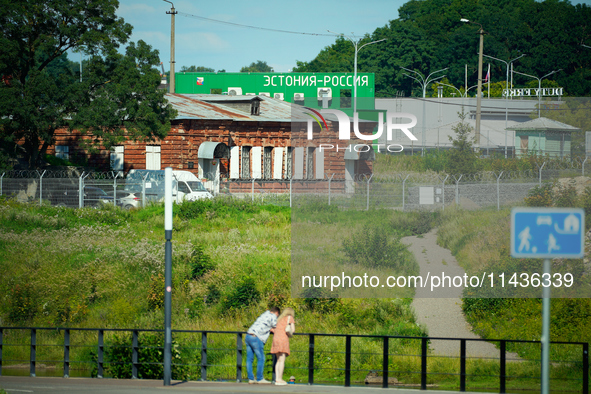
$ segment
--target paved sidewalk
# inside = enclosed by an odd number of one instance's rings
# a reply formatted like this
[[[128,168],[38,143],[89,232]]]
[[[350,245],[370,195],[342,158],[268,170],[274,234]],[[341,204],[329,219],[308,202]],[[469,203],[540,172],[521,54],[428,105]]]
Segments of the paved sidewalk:
[[[284,392],[295,394],[323,393],[332,394],[374,394],[386,392],[394,392],[398,394],[419,394],[421,390],[400,388],[384,389],[377,387],[352,387],[313,385],[300,384],[283,386],[265,385],[250,385],[246,383],[191,382],[175,382],[170,386],[164,387],[162,381],[152,380],[129,380],[78,378],[48,378],[14,377],[0,376],[0,387],[10,394],[29,393],[46,394],[76,393],[91,394],[108,392],[114,394],[151,394],[167,392],[176,393],[210,393],[217,394],[262,393],[280,393]],[[449,391],[428,390],[430,394],[442,393],[449,394]]]
[[[479,339],[480,337],[473,333],[471,327],[466,321],[461,307],[462,303],[461,299],[463,288],[452,288],[437,293],[440,297],[434,298],[429,288],[417,288],[412,305],[419,323],[425,325],[430,337],[461,338]],[[408,246],[408,250],[413,253],[420,267],[420,275],[427,278],[427,271],[432,275],[439,275],[443,272],[449,276],[463,276],[465,272],[450,251],[437,245],[437,229],[433,229],[428,233],[419,237],[415,236],[404,237],[401,241]],[[500,357],[499,350],[492,343],[481,341],[468,341],[466,352],[468,357],[481,357],[495,359]],[[460,341],[431,340],[430,347],[436,355],[458,357],[460,352]],[[506,352],[507,360],[520,360],[519,356],[514,353]]]

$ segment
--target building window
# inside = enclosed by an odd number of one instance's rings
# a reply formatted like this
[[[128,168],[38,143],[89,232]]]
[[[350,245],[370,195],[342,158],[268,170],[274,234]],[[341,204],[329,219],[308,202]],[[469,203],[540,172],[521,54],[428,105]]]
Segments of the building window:
[[[253,99],[251,102],[251,115],[255,115],[256,116],[260,115],[260,101],[257,99]]]
[[[55,148],[55,156],[60,159],[62,159],[68,161],[69,159],[69,146],[65,145],[56,145]]]
[[[291,147],[287,147],[286,150],[285,174],[285,179],[291,179],[293,174],[293,166],[292,168],[293,160],[293,148]]]
[[[263,178],[266,179],[271,179],[272,175],[272,154],[273,148],[271,147],[264,147],[263,158]]]
[[[251,151],[251,147],[246,146],[242,146],[242,154],[241,163],[242,165],[241,178],[248,179],[250,178],[251,174],[250,165],[251,159],[250,155]]]
[[[112,148],[111,146],[110,159],[110,165],[112,170],[117,171],[123,171],[124,169],[124,146],[113,146]]]
[[[146,146],[146,170],[161,170],[161,146]]]
[[[315,148],[310,146],[307,150],[306,171],[306,179],[310,179],[308,180],[314,179],[314,158]]]

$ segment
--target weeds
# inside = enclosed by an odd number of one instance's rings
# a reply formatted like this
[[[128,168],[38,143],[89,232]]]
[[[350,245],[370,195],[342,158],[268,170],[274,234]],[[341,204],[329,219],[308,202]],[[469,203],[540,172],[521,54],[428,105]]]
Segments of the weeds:
[[[0,205],[0,295],[0,317],[5,325],[93,327],[160,329],[163,325],[162,303],[163,297],[163,207],[155,204],[138,211],[106,210],[68,210],[1,200]],[[290,292],[292,269],[290,262],[292,247],[289,209],[242,201],[219,201],[215,199],[182,209],[175,205],[177,227],[173,237],[173,321],[176,329],[244,331],[263,310],[273,305],[295,308],[299,332],[350,333],[385,335],[425,336],[425,330],[416,324],[409,299],[340,299],[312,288],[305,298],[293,298]],[[388,210],[347,211],[315,201],[294,208],[293,222],[309,238],[327,243],[310,243],[318,256],[365,260],[365,264],[406,268],[404,253],[397,242],[400,236],[422,234],[439,225],[439,242],[452,249],[467,271],[476,272],[491,264],[504,262],[499,245],[506,245],[508,212],[485,211],[467,212],[450,209],[441,214],[392,212]],[[465,312],[479,334],[527,339],[536,338],[539,310],[535,300],[511,300],[490,304],[467,301]],[[589,307],[578,299],[556,303],[553,339],[580,340],[588,325]],[[317,337],[317,382],[343,382],[342,339]],[[207,336],[212,346],[208,353],[208,375],[211,379],[231,377],[235,372],[235,336]],[[391,359],[391,371],[398,371],[398,379],[406,383],[416,383],[419,364],[420,340],[392,339],[389,346],[397,355]],[[380,339],[355,339],[355,347],[364,350],[351,355],[355,378],[360,382],[368,370],[380,364],[382,349]],[[295,336],[288,373],[305,380],[308,344],[306,338]],[[199,351],[191,350],[201,339],[192,334],[178,334],[178,355],[184,363],[200,364]],[[159,337],[140,334],[140,343],[155,350],[140,354],[142,365],[158,359],[161,345]],[[454,360],[429,362],[429,371],[443,375],[458,372]],[[129,345],[129,338],[110,338],[105,341],[119,349],[109,356],[112,360],[127,356],[123,347]],[[468,362],[468,373],[490,374],[496,368],[493,362]],[[26,359],[26,347],[4,346],[6,358]],[[334,231],[342,231],[349,243],[333,245],[329,242]],[[72,350],[72,360],[93,361],[87,350]],[[5,342],[26,344],[27,336],[6,333]],[[198,377],[197,366],[177,372],[179,378]],[[390,260],[371,251],[376,246],[396,254],[396,259]],[[161,376],[157,367],[143,365],[142,376]],[[512,375],[521,376],[539,368],[525,364]],[[540,357],[534,349],[516,348],[523,357]],[[585,209],[591,209],[590,188],[582,199]],[[93,343],[97,338],[80,336],[79,344]],[[361,233],[369,235],[362,244],[353,243]],[[567,359],[571,353],[552,353],[559,359]],[[127,372],[122,369],[109,374],[124,376]],[[363,221],[371,224],[364,231]],[[577,265],[564,262],[569,268]],[[351,226],[356,219],[360,225]]]

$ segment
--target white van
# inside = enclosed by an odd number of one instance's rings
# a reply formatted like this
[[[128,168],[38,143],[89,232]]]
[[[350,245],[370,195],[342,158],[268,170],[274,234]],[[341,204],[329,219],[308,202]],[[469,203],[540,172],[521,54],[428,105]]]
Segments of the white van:
[[[176,193],[176,202],[188,201],[192,201],[203,198],[213,198],[213,196],[205,187],[201,181],[192,173],[188,171],[178,170],[173,170],[173,199]]]
[[[126,178],[125,195],[118,199],[118,204],[126,208],[138,208],[141,204],[141,196],[142,190],[145,190],[146,201],[164,201],[164,170],[130,170]],[[206,189],[201,181],[192,173],[188,171],[178,170],[173,170],[173,201],[180,203],[184,201],[192,201],[203,198],[213,198],[213,195]]]

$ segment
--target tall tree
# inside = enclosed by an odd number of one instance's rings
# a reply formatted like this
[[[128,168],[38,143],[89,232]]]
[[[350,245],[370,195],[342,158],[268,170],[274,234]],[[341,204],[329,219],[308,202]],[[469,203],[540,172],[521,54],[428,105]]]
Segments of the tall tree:
[[[390,96],[402,90],[407,95],[420,95],[419,88],[416,82],[405,76],[401,67],[412,69],[425,75],[440,69],[448,68],[445,73],[452,86],[465,89],[477,84],[477,57],[479,38],[479,25],[459,22],[462,17],[482,25],[486,33],[484,37],[484,54],[507,61],[526,53],[527,55],[514,64],[517,70],[540,77],[554,70],[563,69],[555,78],[568,95],[591,95],[591,50],[579,44],[591,45],[591,7],[584,4],[573,5],[567,0],[481,0],[477,1],[455,0],[409,0],[398,11],[399,17],[380,27],[367,37],[368,41],[388,38],[386,42],[366,47],[358,53],[358,72],[375,72],[376,96]],[[339,37],[332,45],[322,49],[315,58],[307,62],[299,61],[295,70],[302,72],[344,72],[353,70],[353,47],[349,41]],[[495,60],[487,59],[491,63],[492,83],[505,80],[506,64]],[[514,84],[521,87],[528,81],[527,77],[514,74]],[[465,69],[466,64],[469,68],[467,88]]]
[[[135,139],[164,137],[169,129],[174,110],[167,104],[162,91],[156,91],[159,83],[158,53],[142,42],[129,45],[124,54],[118,52],[119,46],[126,44],[133,28],[116,15],[118,0],[55,0],[47,2],[28,0],[0,1],[0,46],[4,49],[0,53],[0,73],[3,82],[0,86],[0,139],[4,142],[19,143],[24,147],[30,167],[38,166],[40,157],[53,142],[55,131],[61,127],[78,128],[93,135],[93,144],[108,147],[126,135]],[[70,63],[64,61],[64,54],[70,50],[82,51],[89,57],[81,83],[75,76]]]
[[[242,67],[240,71],[241,72],[274,72],[273,68],[268,65],[266,61],[257,60],[259,61],[255,62],[257,63],[253,62],[248,66]]]
[[[464,111],[464,107],[458,114],[460,121],[452,127],[456,135],[454,139],[449,135],[449,139],[452,143],[452,147],[449,151],[445,169],[448,174],[471,174],[477,171],[476,170],[477,156],[473,149],[474,136],[472,135],[473,129],[466,121],[467,114]]]

